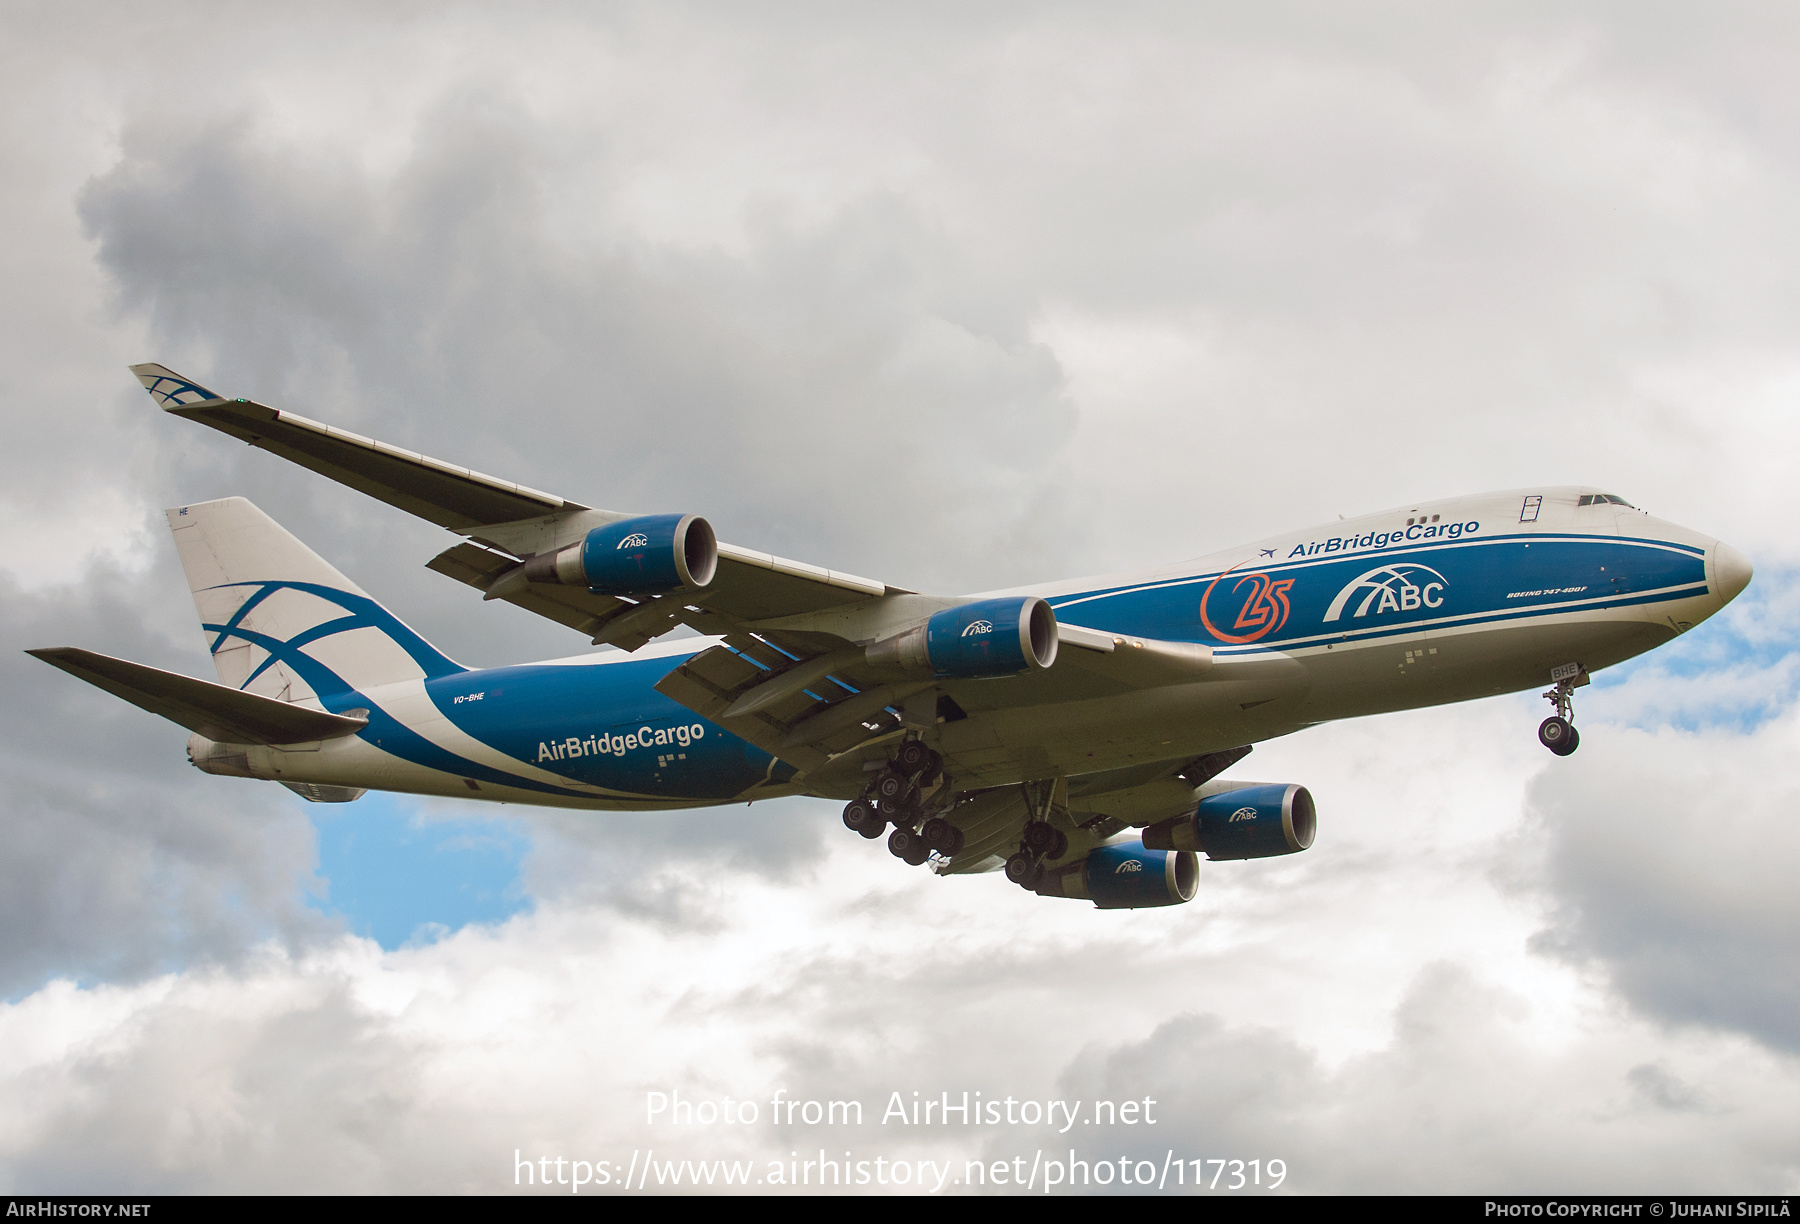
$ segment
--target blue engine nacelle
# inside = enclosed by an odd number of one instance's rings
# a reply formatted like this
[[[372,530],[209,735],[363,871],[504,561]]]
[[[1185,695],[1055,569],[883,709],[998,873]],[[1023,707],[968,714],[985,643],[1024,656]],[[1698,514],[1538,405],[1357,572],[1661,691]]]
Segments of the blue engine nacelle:
[[[1269,784],[1234,789],[1202,798],[1195,812],[1148,827],[1142,836],[1146,847],[1205,852],[1210,860],[1238,860],[1278,856],[1302,851],[1312,845],[1316,831],[1316,811],[1312,797],[1305,787],[1292,784]]]
[[[1005,676],[1052,667],[1058,652],[1059,639],[1055,613],[1044,600],[1035,596],[992,598],[936,612],[923,624],[867,647],[866,658],[870,663],[943,678],[975,678]]]
[[[522,574],[527,581],[586,586],[596,594],[637,596],[657,595],[684,589],[701,589],[712,583],[719,556],[715,534],[707,521],[699,516],[670,514],[633,517],[590,530],[581,542],[527,560]]]
[[[1079,861],[1048,872],[1035,889],[1041,895],[1092,900],[1099,909],[1127,909],[1159,907],[1186,903],[1196,895],[1198,879],[1197,856],[1191,852],[1152,849],[1137,841],[1124,841],[1096,847]]]

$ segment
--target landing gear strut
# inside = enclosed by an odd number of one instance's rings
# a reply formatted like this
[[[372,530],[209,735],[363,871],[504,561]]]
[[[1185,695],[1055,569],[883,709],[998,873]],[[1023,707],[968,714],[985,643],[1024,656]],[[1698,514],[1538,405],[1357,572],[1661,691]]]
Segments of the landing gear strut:
[[[1573,723],[1574,718],[1572,696],[1574,689],[1588,683],[1587,673],[1577,664],[1567,664],[1552,670],[1554,687],[1541,695],[1552,703],[1557,713],[1541,722],[1537,736],[1543,745],[1558,756],[1569,756],[1579,747],[1580,737]]]

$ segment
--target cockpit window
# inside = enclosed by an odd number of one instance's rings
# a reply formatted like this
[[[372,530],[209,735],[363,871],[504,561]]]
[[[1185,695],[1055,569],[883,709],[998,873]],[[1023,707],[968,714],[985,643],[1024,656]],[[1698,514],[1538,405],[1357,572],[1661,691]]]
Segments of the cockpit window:
[[[1594,495],[1582,495],[1579,500],[1579,506],[1614,504],[1628,508],[1637,509],[1633,505],[1621,497],[1610,494],[1598,494]]]

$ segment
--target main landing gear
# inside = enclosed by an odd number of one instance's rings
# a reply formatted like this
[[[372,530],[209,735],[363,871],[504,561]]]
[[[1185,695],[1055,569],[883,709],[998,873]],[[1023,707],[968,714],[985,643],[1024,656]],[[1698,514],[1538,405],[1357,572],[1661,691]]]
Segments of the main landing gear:
[[[1006,878],[1028,890],[1036,888],[1042,875],[1044,861],[1060,858],[1068,849],[1068,836],[1044,819],[1033,819],[1025,825],[1018,851],[1007,859],[1005,866]]]
[[[1038,787],[1026,787],[1029,817],[1023,829],[1019,848],[1005,863],[1005,874],[1008,879],[1028,890],[1034,890],[1043,876],[1043,863],[1063,857],[1069,845],[1067,834],[1050,823],[1048,819],[1055,790]]]
[[[871,840],[879,837],[893,824],[888,839],[889,852],[911,865],[923,865],[934,851],[949,858],[964,848],[964,834],[939,815],[925,815],[925,803],[943,780],[941,757],[920,741],[909,740],[900,745],[892,759],[874,777],[863,795],[847,804],[842,815],[845,826]]]
[[[1554,687],[1541,695],[1555,706],[1556,713],[1541,723],[1538,732],[1538,738],[1543,745],[1558,756],[1568,756],[1578,749],[1580,736],[1573,723],[1572,693],[1574,689],[1588,683],[1587,673],[1577,664],[1567,664],[1552,670]]]

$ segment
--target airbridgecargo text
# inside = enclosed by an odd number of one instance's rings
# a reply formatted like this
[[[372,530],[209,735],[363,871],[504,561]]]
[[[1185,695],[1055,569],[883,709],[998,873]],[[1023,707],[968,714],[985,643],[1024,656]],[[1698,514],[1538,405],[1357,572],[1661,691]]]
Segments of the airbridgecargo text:
[[[652,728],[648,724],[628,733],[596,733],[585,736],[571,736],[556,741],[540,742],[537,762],[557,761],[593,755],[621,755],[638,749],[673,746],[687,747],[704,737],[706,727],[701,722],[668,728]]]
[[[1477,521],[1427,525],[1423,523],[1382,532],[1371,532],[1359,536],[1339,537],[1310,541],[1293,546],[1286,559],[1337,554],[1425,541],[1455,540],[1465,535],[1479,532],[1481,524]]]

